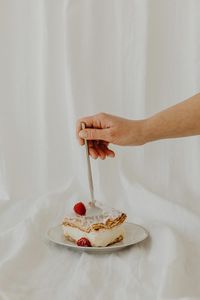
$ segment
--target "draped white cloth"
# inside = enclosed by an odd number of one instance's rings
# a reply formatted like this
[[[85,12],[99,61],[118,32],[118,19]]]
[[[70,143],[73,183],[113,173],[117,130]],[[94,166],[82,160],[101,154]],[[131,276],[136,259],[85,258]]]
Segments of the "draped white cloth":
[[[103,161],[92,161],[96,199],[127,212],[129,221],[141,224],[150,231],[150,239],[132,248],[119,252],[100,256],[70,251],[64,247],[54,245],[46,241],[45,235],[48,228],[59,223],[74,202],[88,200],[88,189],[83,149],[77,144],[75,136],[75,122],[78,117],[103,111],[135,119],[143,118],[193,95],[200,90],[200,1],[196,0],[48,0],[0,0],[0,300],[6,300],[121,299],[156,300],[189,300],[200,299],[200,137],[161,141],[134,148],[113,147],[117,152],[116,158]]]

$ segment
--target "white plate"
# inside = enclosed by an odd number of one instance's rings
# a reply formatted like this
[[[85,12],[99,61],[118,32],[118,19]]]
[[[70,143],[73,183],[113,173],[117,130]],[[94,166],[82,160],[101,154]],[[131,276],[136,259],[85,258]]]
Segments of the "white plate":
[[[63,230],[61,225],[59,225],[50,229],[47,233],[47,238],[51,241],[57,244],[65,246],[74,250],[91,252],[106,253],[115,251],[138,243],[142,241],[148,237],[148,233],[147,230],[142,227],[142,226],[131,223],[126,222],[125,225],[125,236],[123,240],[122,241],[112,245],[105,247],[82,247],[78,246],[74,243],[69,241],[64,237]]]

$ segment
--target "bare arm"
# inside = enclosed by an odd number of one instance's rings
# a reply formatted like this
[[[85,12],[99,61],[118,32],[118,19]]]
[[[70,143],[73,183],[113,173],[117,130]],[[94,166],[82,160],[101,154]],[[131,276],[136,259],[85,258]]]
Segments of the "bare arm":
[[[178,104],[160,112],[149,118],[145,122],[144,128],[145,142],[153,141],[161,139],[172,138],[184,137],[194,135],[200,135],[200,93]]]
[[[108,156],[114,157],[115,153],[110,149],[108,148],[109,142],[118,145],[131,146],[142,145],[149,142],[162,139],[184,137],[194,135],[200,135],[200,93],[176,105],[162,111],[149,118],[142,120],[130,120],[102,113],[93,116],[82,118],[77,122],[77,135],[80,145],[84,144],[83,138],[89,139],[89,152],[92,157],[104,159]],[[81,122],[84,122],[88,128],[84,130],[81,130]]]

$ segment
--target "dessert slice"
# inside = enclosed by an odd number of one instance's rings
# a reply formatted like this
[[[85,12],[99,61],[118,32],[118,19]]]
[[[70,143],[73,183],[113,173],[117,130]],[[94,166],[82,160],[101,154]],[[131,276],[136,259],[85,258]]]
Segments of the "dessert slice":
[[[122,240],[124,236],[124,222],[126,218],[126,214],[117,210],[113,209],[109,209],[102,206],[98,204],[99,209],[97,215],[93,215],[91,205],[89,205],[83,209],[83,203],[79,202],[78,205],[76,203],[73,215],[64,218],[62,225],[65,237],[81,246],[90,246],[101,247],[116,243]],[[83,216],[82,212],[86,211]],[[78,214],[80,210],[81,214]]]

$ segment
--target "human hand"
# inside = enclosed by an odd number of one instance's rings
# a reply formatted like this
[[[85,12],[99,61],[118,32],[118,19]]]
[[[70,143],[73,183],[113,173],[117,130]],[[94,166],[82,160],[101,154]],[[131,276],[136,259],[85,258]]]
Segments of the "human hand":
[[[130,120],[115,116],[103,113],[101,113],[96,115],[82,118],[77,121],[76,134],[77,132],[77,138],[80,144],[80,145],[84,145],[84,139],[88,140],[89,153],[93,159],[99,158],[104,159],[108,156],[113,158],[116,154],[108,147],[110,143],[122,146],[135,145],[142,145],[144,142],[142,136],[142,127],[143,121],[138,121]],[[82,130],[81,123],[85,123],[86,129]]]

